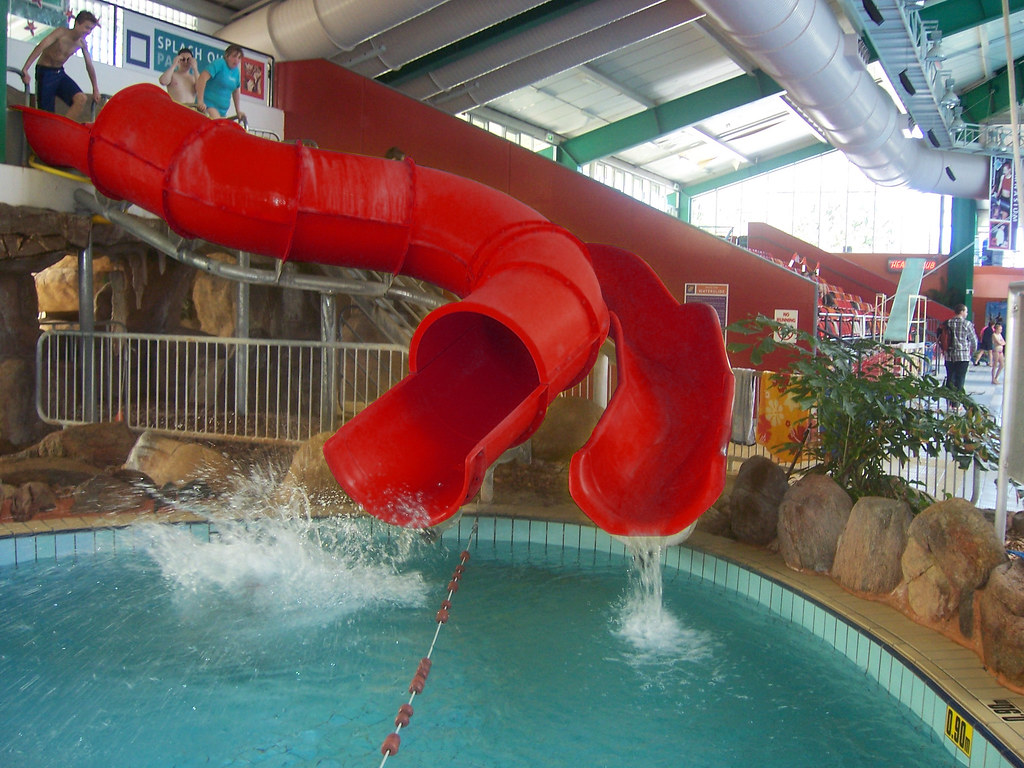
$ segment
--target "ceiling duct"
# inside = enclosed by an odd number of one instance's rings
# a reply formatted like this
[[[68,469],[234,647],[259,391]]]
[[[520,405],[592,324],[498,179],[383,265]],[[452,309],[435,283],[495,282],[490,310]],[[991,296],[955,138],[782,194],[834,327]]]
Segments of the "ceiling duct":
[[[575,40],[582,36],[658,4],[663,0],[597,0],[541,24],[526,28],[514,35],[495,42],[482,49],[432,70],[416,78],[397,85],[398,90],[415,99],[422,100],[453,89],[469,81],[538,53]]]
[[[657,4],[569,40],[494,70],[429,100],[431,104],[450,114],[455,114],[469,110],[543,79],[588,62],[640,41],[675,28],[700,16],[691,0],[665,0]]]
[[[825,0],[784,0],[752,3],[747,0],[694,0],[737,46],[742,47],[759,66],[788,92],[790,98],[825,132],[826,138],[876,183],[889,186],[905,185],[919,191],[953,195],[965,198],[986,198],[988,193],[988,157],[931,148],[924,140],[907,138],[901,130],[905,122],[889,95],[872,79],[858,53],[855,40],[848,40]]]
[[[499,3],[476,0],[449,0],[443,4],[363,42],[350,51],[333,56],[332,61],[368,78],[375,78],[388,72],[395,71],[412,61],[441,49],[455,41],[462,40],[542,4],[546,0],[503,0]]]
[[[342,50],[348,51],[365,41],[442,4],[443,0],[290,0],[264,6],[221,29],[217,35],[223,39],[270,54],[280,61],[315,58],[329,58]]]

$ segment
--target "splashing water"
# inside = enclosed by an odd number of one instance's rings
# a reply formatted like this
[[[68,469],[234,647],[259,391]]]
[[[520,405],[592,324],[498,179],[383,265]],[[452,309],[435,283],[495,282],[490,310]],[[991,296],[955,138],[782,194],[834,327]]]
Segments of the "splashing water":
[[[287,615],[289,623],[322,623],[382,603],[406,606],[422,605],[429,590],[420,572],[402,572],[401,566],[425,547],[416,532],[395,530],[390,536],[375,535],[367,519],[349,516],[313,519],[309,499],[302,491],[281,492],[270,473],[255,472],[247,479],[236,481],[234,490],[213,502],[189,507],[216,525],[209,541],[201,539],[185,527],[140,522],[133,527],[134,543],[156,563],[176,598],[191,605],[217,609],[228,607]]]
[[[710,651],[710,640],[704,634],[686,627],[666,609],[663,603],[663,585],[661,563],[663,541],[656,538],[628,537],[623,539],[632,557],[627,591],[621,604],[615,634],[635,651],[629,662],[635,664],[658,663],[668,659],[676,661],[698,661],[706,658]]]

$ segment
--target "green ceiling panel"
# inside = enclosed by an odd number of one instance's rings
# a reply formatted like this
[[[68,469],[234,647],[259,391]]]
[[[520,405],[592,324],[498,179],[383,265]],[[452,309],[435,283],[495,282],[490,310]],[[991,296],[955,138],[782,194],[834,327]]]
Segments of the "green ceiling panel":
[[[944,36],[949,36],[998,19],[1002,18],[1002,0],[944,0],[946,1],[924,7],[920,11],[920,18],[925,21],[936,21]],[[1011,14],[1024,8],[1024,0],[1009,0],[1009,10]]]
[[[1002,67],[988,80],[959,94],[960,102],[963,109],[963,119],[969,123],[983,123],[992,115],[1008,110],[1010,105],[1008,81],[1006,67]],[[1018,94],[1024,94],[1024,57],[1014,61],[1016,86]]]
[[[682,188],[683,194],[691,197],[774,170],[835,150],[831,145],[817,142],[812,145],[771,159],[756,163],[729,174],[719,176],[702,183],[688,185]]]
[[[757,71],[752,75],[743,75],[669,102],[565,141],[559,147],[579,165],[601,158],[654,139],[712,116],[779,92],[783,89],[763,72]]]

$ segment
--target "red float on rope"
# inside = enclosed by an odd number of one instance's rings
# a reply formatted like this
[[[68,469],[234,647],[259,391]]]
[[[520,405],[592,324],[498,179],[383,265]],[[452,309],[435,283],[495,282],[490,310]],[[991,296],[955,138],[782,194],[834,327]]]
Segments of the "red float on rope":
[[[421,674],[426,678],[429,674],[430,670],[432,666],[432,662],[429,658],[423,657],[420,662],[417,670],[417,674]]]
[[[465,571],[465,566],[460,564],[454,569],[455,577],[460,578]]]
[[[470,559],[470,554],[467,550],[463,550],[460,555],[461,562],[464,564]]]
[[[453,580],[448,583],[447,587],[448,591],[452,593],[457,592],[458,588],[458,580]]]
[[[385,755],[391,755],[395,754],[399,751],[400,739],[399,735],[396,733],[391,733],[386,738],[382,744],[381,749],[381,753]]]
[[[418,695],[422,693],[426,679],[418,673],[417,673],[410,682],[408,690],[410,694],[414,693]]]
[[[442,609],[449,610],[452,608],[452,602],[446,599],[442,601],[441,606]]]
[[[413,714],[413,709],[411,705],[405,702],[399,709],[395,719],[395,727],[407,727]]]
[[[449,617],[449,613],[448,609],[442,608],[437,612],[436,617],[436,622],[443,624],[447,622]]]

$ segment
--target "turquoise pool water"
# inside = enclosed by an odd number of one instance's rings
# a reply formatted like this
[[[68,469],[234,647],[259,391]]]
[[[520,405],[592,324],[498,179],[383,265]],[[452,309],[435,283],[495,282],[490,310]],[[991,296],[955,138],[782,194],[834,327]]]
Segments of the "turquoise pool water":
[[[434,617],[462,547],[446,540],[434,545],[412,537],[387,538],[364,522],[269,522],[257,530],[225,529],[208,542],[183,528],[138,528],[126,548],[61,561],[0,568],[0,705],[4,720],[0,766],[358,766],[380,764],[380,748],[436,627]],[[624,557],[484,538],[476,544],[433,655],[432,673],[388,766],[940,766],[957,764],[953,756],[911,713],[829,645],[726,590],[667,571],[661,610],[647,602]]]

